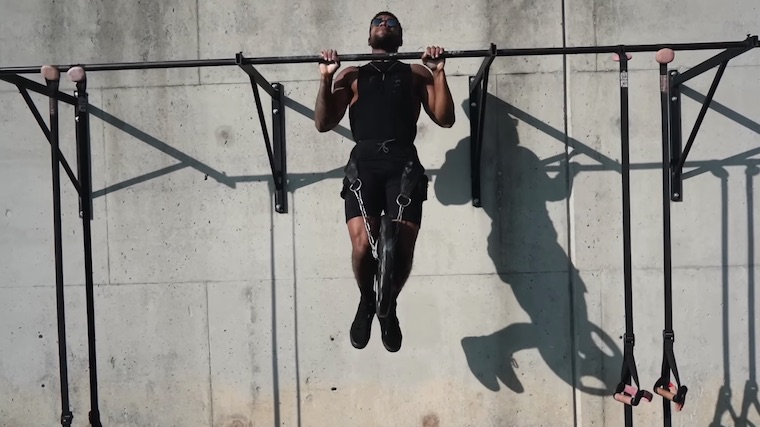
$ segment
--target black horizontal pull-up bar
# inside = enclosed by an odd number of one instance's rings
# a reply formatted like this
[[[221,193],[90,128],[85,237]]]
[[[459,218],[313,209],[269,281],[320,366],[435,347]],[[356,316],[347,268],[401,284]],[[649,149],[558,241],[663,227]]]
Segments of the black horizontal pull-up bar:
[[[655,52],[663,48],[667,48],[677,51],[723,49],[750,47],[758,47],[758,36],[748,35],[745,41],[690,43],[623,45],[532,48],[498,49],[495,56],[530,56],[576,54],[596,54],[625,52]],[[293,56],[245,57],[240,64],[238,58],[220,59],[173,60],[166,61],[111,63],[82,65],[88,72],[97,71],[109,71],[155,69],[255,65],[289,64],[302,63],[316,63],[322,60],[319,55],[297,55]],[[404,52],[387,54],[340,54],[340,60],[347,62],[395,58],[401,60],[420,59],[424,52]],[[488,48],[478,50],[454,50],[446,52],[441,56],[445,58],[483,58],[493,56],[493,52]],[[27,74],[38,74],[41,66],[0,67],[0,75]],[[71,66],[56,66],[62,72],[66,72]]]

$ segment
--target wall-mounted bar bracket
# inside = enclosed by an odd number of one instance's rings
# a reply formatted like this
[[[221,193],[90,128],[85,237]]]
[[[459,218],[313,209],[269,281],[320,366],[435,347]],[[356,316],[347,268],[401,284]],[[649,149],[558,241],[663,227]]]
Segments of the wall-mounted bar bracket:
[[[489,53],[483,60],[479,69],[475,76],[470,76],[469,94],[469,98],[471,173],[472,206],[481,207],[481,160],[484,123],[488,90],[488,82],[490,67],[497,55],[497,48],[495,44],[491,43]]]
[[[721,79],[730,60],[760,45],[758,41],[758,36],[748,36],[742,46],[729,48],[682,73],[675,70],[669,70],[669,95],[670,104],[669,109],[670,131],[671,171],[671,191],[670,197],[672,201],[679,202],[683,200],[683,170],[686,160],[714,96]],[[683,147],[682,136],[681,97],[681,85],[690,80],[716,67],[719,67],[690,134],[685,147]]]
[[[288,213],[287,190],[287,170],[284,94],[284,87],[279,83],[269,83],[253,65],[245,64],[245,57],[239,52],[236,56],[236,62],[249,76],[251,83],[259,119],[270,165],[274,186],[274,207],[277,213]],[[272,98],[272,131],[271,142],[267,127],[259,91],[259,87],[265,90]]]

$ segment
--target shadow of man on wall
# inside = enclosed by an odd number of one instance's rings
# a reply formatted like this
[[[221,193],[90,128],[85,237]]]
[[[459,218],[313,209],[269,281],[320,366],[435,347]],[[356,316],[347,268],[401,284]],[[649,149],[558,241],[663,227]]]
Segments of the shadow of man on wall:
[[[492,259],[501,280],[510,285],[518,304],[530,318],[530,322],[510,324],[500,330],[463,338],[461,343],[471,371],[484,386],[493,391],[500,390],[499,380],[514,392],[521,393],[525,390],[521,381],[530,377],[518,374],[519,367],[512,356],[522,350],[537,349],[550,369],[568,384],[592,395],[611,395],[618,382],[622,356],[615,342],[589,319],[585,300],[586,286],[559,242],[559,236],[550,217],[547,203],[565,200],[569,197],[572,180],[567,173],[575,169],[562,160],[554,178],[547,171],[547,163],[530,150],[520,145],[517,120],[510,116],[510,105],[489,94],[483,142],[482,207],[492,221],[492,228],[487,241],[488,255]],[[469,183],[470,137],[460,140],[455,148],[449,151],[434,184],[437,199],[444,205],[471,203]],[[462,106],[469,114],[469,99]],[[543,382],[540,378],[532,378],[533,383]]]

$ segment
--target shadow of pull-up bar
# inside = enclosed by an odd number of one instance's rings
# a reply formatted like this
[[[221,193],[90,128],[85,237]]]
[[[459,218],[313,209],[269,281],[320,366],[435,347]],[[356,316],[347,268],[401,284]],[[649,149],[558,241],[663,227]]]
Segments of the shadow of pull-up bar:
[[[191,167],[234,189],[235,182],[223,173],[175,148],[103,110],[89,103],[88,108],[90,114],[136,138],[154,148],[180,161],[180,165],[176,165],[146,174],[92,193],[94,197],[98,197],[123,188],[181,169],[179,166],[186,167]],[[41,94],[49,96],[48,90],[44,85],[19,76],[0,76],[0,80],[4,80],[19,87]],[[54,96],[60,101],[72,105],[76,105],[76,99],[71,95],[58,91]],[[28,103],[30,108],[34,107],[32,103]]]
[[[702,164],[699,168],[683,174],[683,179],[692,178],[711,171],[718,167],[730,165],[738,165],[753,164],[759,164],[760,160],[748,159],[751,156],[760,154],[760,148],[755,148],[719,161],[711,161],[697,162]],[[713,99],[710,104],[710,108],[716,112],[742,126],[760,135],[760,124],[746,116],[718,102]],[[681,86],[681,94],[701,103],[705,102],[708,97],[687,86]],[[738,163],[743,160],[743,163]]]
[[[595,150],[577,139],[567,136],[563,131],[553,127],[540,119],[517,107],[509,103],[504,103],[506,112],[515,118],[531,126],[562,143],[568,142],[574,149],[574,155],[580,154],[584,154],[597,161],[601,164],[597,169],[621,172],[621,167],[620,163],[609,157]],[[565,155],[558,155],[545,160],[541,163],[548,164],[558,160]],[[493,102],[503,103],[504,102],[492,95],[489,95]]]
[[[575,138],[569,137],[561,130],[554,127],[525,111],[511,104],[506,103],[506,112],[515,118],[531,126],[558,141],[564,144],[566,140],[573,149],[571,156],[582,154],[600,163],[595,165],[573,165],[576,169],[588,172],[595,171],[609,171],[622,172],[620,163],[592,148]],[[702,160],[686,161],[684,166],[696,168],[683,174],[683,179],[692,178],[712,171],[716,168],[730,166],[739,166],[760,165],[760,159],[752,159],[751,156],[760,154],[760,148],[755,148],[738,154],[717,160]],[[755,133],[760,134],[760,123],[712,99],[710,108],[716,112]],[[680,93],[698,102],[705,103],[706,96],[693,89],[683,85]],[[640,170],[657,169],[663,167],[659,161],[630,164],[631,170]],[[559,154],[542,160],[543,165],[547,165],[547,170],[554,170],[558,167],[548,165],[566,158],[565,154]],[[492,102],[501,101],[493,95],[488,95]]]
[[[176,164],[122,181],[99,190],[93,191],[92,198],[96,198],[187,168],[195,169],[218,182],[231,188],[235,188],[236,184],[242,182],[257,182],[267,180],[268,176],[263,175],[232,177],[189,155],[175,148],[142,130],[107,112],[100,108],[90,104],[89,111],[91,115],[116,128],[178,161]],[[48,96],[47,88],[43,85],[19,76],[0,76],[1,80],[17,85],[27,100],[28,96],[24,89]],[[314,115],[313,110],[291,98],[285,97],[285,106],[313,121]],[[292,180],[297,183],[301,183],[300,187],[319,181],[314,177],[322,174],[304,174]],[[353,140],[351,131],[339,124],[334,131],[344,138]],[[57,97],[60,101],[73,105],[76,100],[70,95],[59,91]],[[338,176],[340,172],[336,170],[326,174],[331,177]],[[76,187],[78,183],[69,170],[70,177]],[[28,105],[32,99],[28,99]]]
[[[117,183],[97,191],[93,191],[92,196],[93,199],[104,196],[108,194],[148,181],[152,179],[178,171],[190,166],[186,163],[181,162],[174,165],[163,168],[152,172]],[[234,187],[234,181],[233,184],[229,187]]]
[[[186,167],[190,167],[197,170],[202,173],[231,188],[235,188],[235,182],[223,173],[156,138],[149,134],[97,107],[90,105],[90,109],[91,115],[95,116],[118,129],[134,137],[163,153],[180,161],[180,164],[172,166],[137,177],[131,179],[108,187],[98,192],[93,192],[93,197],[97,197],[97,195],[104,195],[117,190],[167,174]]]
[[[101,190],[95,191],[91,195],[95,198],[172,173],[185,168],[190,167],[231,188],[235,188],[237,183],[246,182],[259,182],[271,178],[267,175],[258,175],[237,177],[229,176],[198,160],[176,149],[147,133],[96,107],[91,106],[91,114],[158,150],[178,160],[179,163],[111,185]],[[289,97],[285,97],[285,106],[306,117],[313,120],[314,116],[313,110]],[[305,175],[315,175],[313,174],[297,174],[289,179],[297,183],[302,182],[297,188],[319,181]],[[339,125],[333,130],[345,139],[353,140],[351,130]],[[328,173],[328,177],[337,177],[341,172],[336,170]]]
[[[315,116],[315,112],[310,108],[289,97],[285,97],[285,105],[294,111],[298,113],[311,120],[314,120]],[[351,130],[341,125],[337,125],[332,131],[336,133],[342,137],[347,139],[353,142],[353,136]]]

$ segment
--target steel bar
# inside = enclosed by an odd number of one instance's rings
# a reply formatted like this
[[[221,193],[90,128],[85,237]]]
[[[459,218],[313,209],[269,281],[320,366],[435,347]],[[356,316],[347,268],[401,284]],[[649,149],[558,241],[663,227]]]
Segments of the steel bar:
[[[211,67],[249,65],[264,65],[306,63],[317,63],[323,60],[320,55],[295,55],[293,56],[274,56],[243,58],[232,58],[177,60],[145,62],[137,62],[82,64],[69,66],[63,65],[56,66],[63,72],[75,66],[81,66],[89,72],[104,71],[160,69],[173,68]],[[655,52],[666,47],[677,51],[723,49],[755,47],[759,46],[757,36],[749,36],[743,41],[708,42],[690,43],[672,43],[623,45],[626,52]],[[622,45],[608,45],[603,46],[554,47],[534,48],[497,49],[495,56],[527,56],[617,53]],[[363,61],[394,58],[401,60],[420,59],[424,52],[403,52],[387,54],[339,54],[341,62]],[[443,53],[443,58],[470,58],[487,57],[493,54],[490,49],[480,49],[476,50],[454,50]],[[34,74],[39,72],[40,66],[0,67],[0,75]]]

